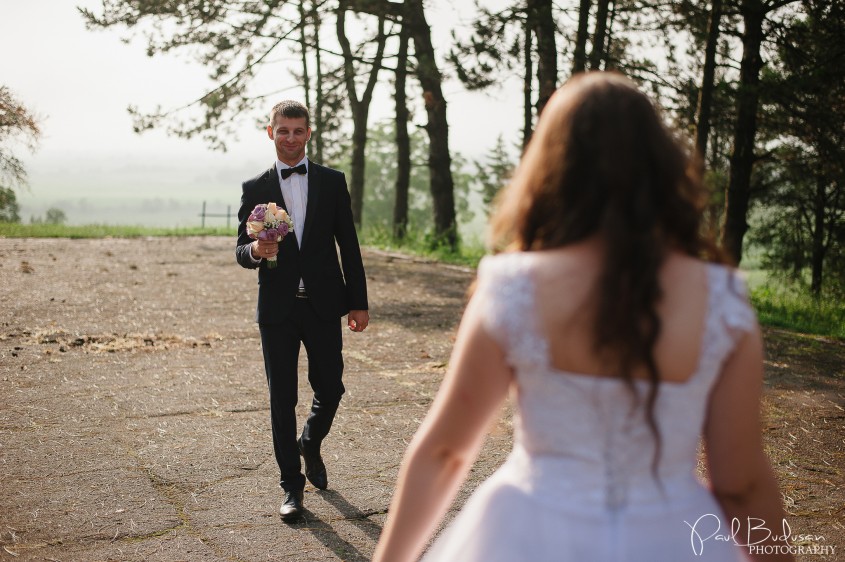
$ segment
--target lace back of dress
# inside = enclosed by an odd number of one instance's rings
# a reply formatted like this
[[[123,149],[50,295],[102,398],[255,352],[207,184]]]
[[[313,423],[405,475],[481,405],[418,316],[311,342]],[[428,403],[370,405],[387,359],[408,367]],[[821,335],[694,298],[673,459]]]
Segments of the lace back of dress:
[[[526,254],[513,254],[497,255],[495,259],[485,258],[479,266],[479,296],[484,299],[484,319],[486,327],[502,347],[510,365],[516,369],[534,368],[542,365],[543,358],[547,356],[548,346],[538,329],[535,305],[533,279]]]

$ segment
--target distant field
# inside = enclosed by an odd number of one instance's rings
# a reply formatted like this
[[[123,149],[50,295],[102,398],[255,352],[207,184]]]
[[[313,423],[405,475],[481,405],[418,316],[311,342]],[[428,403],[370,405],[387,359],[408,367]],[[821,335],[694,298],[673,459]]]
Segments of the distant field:
[[[203,200],[199,198],[190,200],[172,199],[151,196],[147,197],[144,189],[132,190],[134,194],[119,198],[115,196],[101,199],[87,198],[34,199],[23,193],[19,200],[20,206],[19,214],[23,222],[29,223],[34,219],[43,218],[47,208],[59,208],[66,214],[66,224],[78,226],[91,224],[130,225],[141,225],[159,227],[184,226],[200,226]],[[229,199],[210,197],[206,202],[206,213],[218,215],[237,213],[240,194],[239,192]],[[206,226],[226,226],[226,216],[206,218]],[[230,226],[236,226],[236,217],[231,217]]]
[[[66,225],[8,223],[0,223],[0,237],[43,238],[71,238],[75,239],[90,238],[115,237],[126,238],[150,236],[234,236],[236,232],[236,227],[210,227],[202,228],[198,226],[185,228],[113,225],[82,225],[78,226]]]

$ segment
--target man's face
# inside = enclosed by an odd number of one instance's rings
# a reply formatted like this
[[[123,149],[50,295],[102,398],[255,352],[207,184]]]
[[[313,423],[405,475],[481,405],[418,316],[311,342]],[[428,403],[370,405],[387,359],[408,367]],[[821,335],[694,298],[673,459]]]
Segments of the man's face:
[[[267,128],[269,138],[274,141],[278,159],[291,166],[296,165],[303,157],[305,153],[305,147],[311,135],[311,129],[307,126],[305,117],[293,118],[285,117],[281,114],[277,114],[272,125]]]

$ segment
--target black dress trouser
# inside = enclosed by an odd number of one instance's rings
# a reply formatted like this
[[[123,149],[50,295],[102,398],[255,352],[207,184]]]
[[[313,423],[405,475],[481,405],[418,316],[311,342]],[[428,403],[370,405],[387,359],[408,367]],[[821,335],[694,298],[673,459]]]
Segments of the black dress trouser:
[[[304,425],[302,433],[303,446],[309,451],[319,451],[321,443],[329,432],[340,401],[345,389],[342,382],[343,363],[342,354],[342,331],[340,319],[322,320],[316,314],[308,299],[296,298],[290,314],[279,323],[259,324],[265,367],[269,390],[274,451],[281,475],[280,485],[286,492],[303,490],[305,483],[297,442],[297,425],[295,409],[298,401],[298,381],[297,368],[301,342],[305,346],[308,362],[308,379],[314,394],[310,414]]]

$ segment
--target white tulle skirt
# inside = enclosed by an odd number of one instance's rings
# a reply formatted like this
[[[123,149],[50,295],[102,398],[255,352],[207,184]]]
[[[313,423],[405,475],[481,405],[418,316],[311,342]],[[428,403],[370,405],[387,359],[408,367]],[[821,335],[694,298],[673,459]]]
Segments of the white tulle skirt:
[[[550,485],[548,489],[527,478],[518,459],[511,458],[472,495],[462,510],[437,539],[423,558],[424,562],[682,562],[743,562],[747,559],[740,547],[725,538],[731,533],[718,505],[707,490],[700,486],[680,500],[665,500],[659,504],[627,506],[611,510],[603,506],[586,504],[581,496],[575,503],[568,497],[561,497],[560,486]]]

